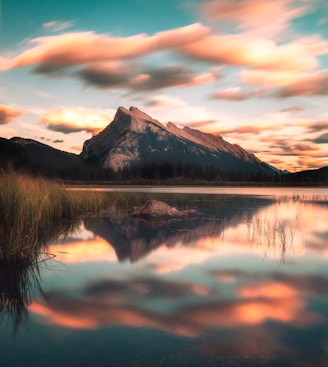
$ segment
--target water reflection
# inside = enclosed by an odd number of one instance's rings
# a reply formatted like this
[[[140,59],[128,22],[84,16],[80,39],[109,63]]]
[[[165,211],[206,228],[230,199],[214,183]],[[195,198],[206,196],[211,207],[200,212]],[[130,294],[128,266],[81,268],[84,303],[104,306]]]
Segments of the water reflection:
[[[108,216],[91,225],[85,225],[88,229],[108,242],[115,250],[119,261],[123,261],[128,259],[133,262],[141,259],[159,247],[163,245],[167,247],[173,247],[178,244],[188,246],[203,242],[205,238],[212,237],[219,237],[224,236],[224,232],[227,227],[236,228],[241,222],[250,222],[253,215],[263,207],[273,204],[271,199],[250,198],[239,201],[234,198],[222,198],[218,201],[211,198],[206,197],[196,200],[191,197],[187,196],[179,203],[183,208],[187,205],[190,207],[195,207],[202,214],[194,218],[189,219],[153,220],[146,220],[132,217],[124,210],[117,208],[112,208]]]
[[[74,362],[68,358],[66,365],[94,363],[98,365],[155,366],[224,366],[232,364],[238,366],[307,366],[313,364],[324,367],[328,356],[328,240],[326,222],[328,207],[326,203],[289,199],[218,197],[194,197],[185,196],[176,201],[178,208],[197,208],[202,215],[189,221],[152,222],[134,219],[117,208],[98,221],[85,221],[79,230],[51,245],[48,250],[56,256],[56,263],[51,265],[52,271],[41,271],[46,298],[33,298],[28,308],[36,329],[41,330],[48,336],[39,343],[50,355],[47,365],[54,366],[63,360],[63,356],[75,356]],[[44,365],[42,358],[33,361],[33,367]],[[83,345],[87,349],[81,358],[76,350],[84,350]],[[174,204],[172,197],[166,197],[170,204]],[[55,353],[51,352],[54,344],[58,347]],[[21,344],[29,342],[23,338]]]
[[[76,220],[71,222],[61,223],[57,225],[49,224],[49,228],[35,234],[33,241],[36,244],[30,252],[29,247],[29,243],[21,245],[21,236],[16,236],[20,239],[15,242],[10,243],[11,246],[18,247],[22,249],[18,255],[10,256],[3,251],[0,260],[0,322],[5,320],[12,323],[14,332],[17,331],[20,324],[28,319],[28,308],[36,294],[44,296],[40,282],[40,265],[55,257],[54,255],[47,251],[47,243],[59,238],[65,238],[81,226],[81,220]],[[24,245],[28,249],[24,254]]]
[[[164,249],[179,247],[171,253],[177,252],[182,245],[190,248],[190,256],[193,252],[199,258],[199,250],[214,251],[219,247],[223,251],[227,248],[231,250],[257,248],[264,257],[272,257],[284,263],[287,252],[294,256],[301,256],[307,248],[317,248],[324,253],[327,240],[327,233],[318,229],[325,226],[326,206],[319,203],[305,203],[301,201],[276,201],[266,198],[249,198],[240,200],[235,198],[220,198],[220,200],[188,200],[188,195],[183,207],[196,207],[202,213],[197,217],[185,220],[177,219],[158,221],[145,220],[129,216],[128,211],[113,207],[109,215],[98,220],[84,223],[85,228],[91,234],[90,238],[55,246],[52,251],[67,252],[69,256],[64,256],[63,261],[83,261],[83,257],[94,260],[98,257],[100,262],[105,257],[111,261],[115,260],[137,262],[152,253],[169,252]],[[315,227],[316,231],[311,230]]]
[[[322,321],[320,315],[306,310],[306,303],[297,288],[286,284],[282,281],[253,282],[235,287],[234,299],[229,300],[221,300],[217,297],[216,290],[197,283],[160,281],[156,279],[141,279],[115,282],[110,280],[92,283],[85,287],[77,299],[68,294],[57,296],[52,293],[52,300],[48,304],[34,303],[30,306],[32,311],[48,319],[51,323],[67,327],[80,328],[98,328],[106,326],[123,325],[137,327],[152,327],[175,334],[195,338],[212,330],[229,329],[264,324],[271,321],[297,326],[308,325]],[[162,310],[149,309],[149,303],[153,300],[175,301],[179,305],[178,309]],[[211,294],[212,302],[207,301]]]

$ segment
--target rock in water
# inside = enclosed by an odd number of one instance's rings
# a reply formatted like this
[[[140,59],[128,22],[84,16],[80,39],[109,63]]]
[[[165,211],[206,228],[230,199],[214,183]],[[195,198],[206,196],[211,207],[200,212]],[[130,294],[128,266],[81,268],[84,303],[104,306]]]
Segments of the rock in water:
[[[176,208],[171,206],[164,202],[156,200],[149,200],[143,205],[139,207],[133,207],[131,211],[131,215],[133,216],[145,218],[154,219],[159,218],[157,219],[170,218],[172,219],[177,218],[189,218],[197,215],[200,213],[195,209],[189,209],[181,211]]]

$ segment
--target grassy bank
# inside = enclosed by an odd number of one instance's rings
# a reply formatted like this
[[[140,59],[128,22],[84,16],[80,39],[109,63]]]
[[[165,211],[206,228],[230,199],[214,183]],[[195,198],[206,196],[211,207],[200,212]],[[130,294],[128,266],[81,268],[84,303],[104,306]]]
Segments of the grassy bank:
[[[67,232],[71,229],[72,224],[76,223],[81,217],[91,213],[96,213],[106,206],[104,194],[96,193],[72,191],[66,190],[62,184],[41,178],[34,178],[27,176],[12,172],[8,173],[4,173],[0,175],[0,260],[19,259],[27,259],[34,255],[40,251],[40,247],[56,235]]]

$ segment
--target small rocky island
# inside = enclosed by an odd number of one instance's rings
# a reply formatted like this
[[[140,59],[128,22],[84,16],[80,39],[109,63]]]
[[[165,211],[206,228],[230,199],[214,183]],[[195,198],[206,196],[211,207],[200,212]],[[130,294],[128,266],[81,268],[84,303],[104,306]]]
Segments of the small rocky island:
[[[200,213],[195,209],[179,210],[176,208],[171,206],[164,202],[156,200],[148,200],[144,205],[137,207],[133,207],[130,214],[135,217],[140,217],[146,219],[176,219],[174,218],[182,219],[186,219],[191,218],[198,215]]]

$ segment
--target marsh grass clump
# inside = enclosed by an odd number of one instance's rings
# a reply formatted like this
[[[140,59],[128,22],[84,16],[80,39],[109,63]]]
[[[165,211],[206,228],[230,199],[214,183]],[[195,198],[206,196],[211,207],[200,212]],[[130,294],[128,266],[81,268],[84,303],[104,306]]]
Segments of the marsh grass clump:
[[[82,216],[93,213],[99,212],[105,205],[104,195],[100,193],[78,192],[66,190],[62,184],[42,178],[34,178],[13,172],[0,174],[0,260],[20,260],[38,255],[43,245],[48,241],[63,233],[67,233],[74,223],[80,222]]]

